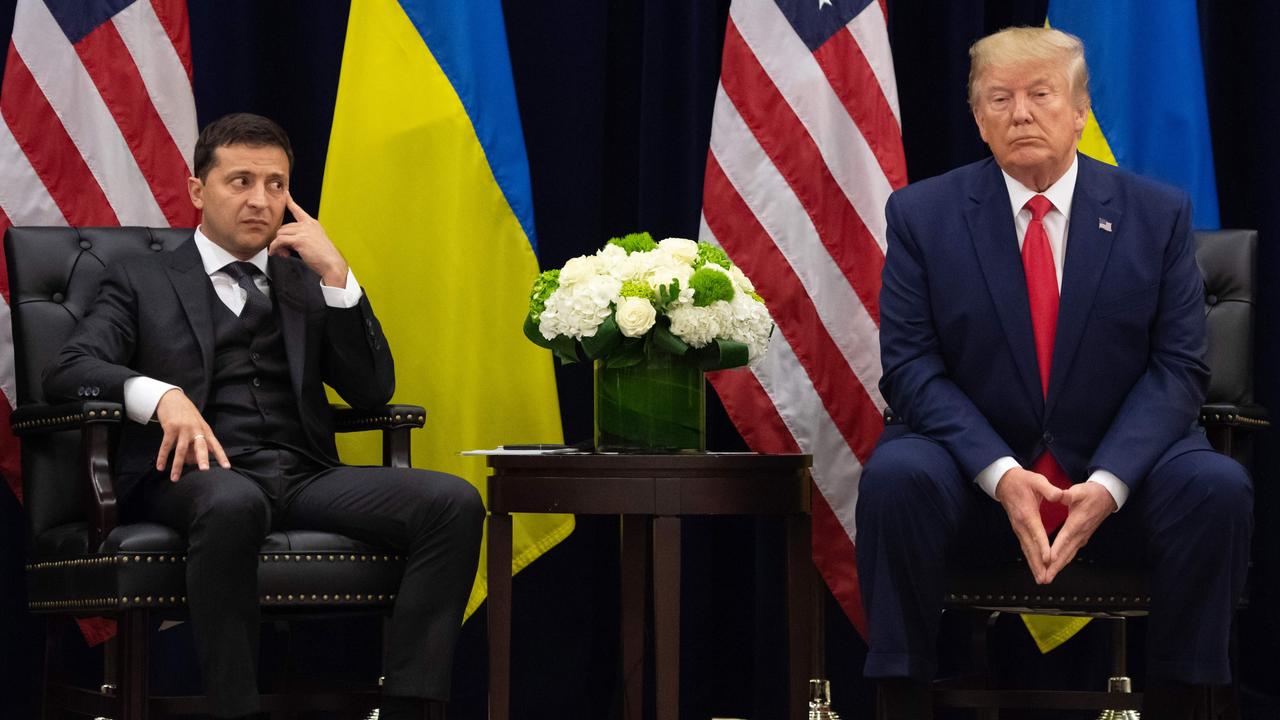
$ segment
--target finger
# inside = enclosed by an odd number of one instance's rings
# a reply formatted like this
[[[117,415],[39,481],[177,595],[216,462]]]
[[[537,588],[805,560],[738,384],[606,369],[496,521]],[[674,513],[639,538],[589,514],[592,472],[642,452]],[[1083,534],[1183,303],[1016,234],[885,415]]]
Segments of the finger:
[[[1056,503],[1066,503],[1064,496],[1064,490],[1056,486],[1043,475],[1036,474],[1033,486],[1038,494],[1045,500]]]
[[[290,192],[286,190],[286,196],[287,206],[289,210],[298,221],[314,219],[294,201]]]
[[[170,470],[170,481],[177,482],[181,476],[187,456],[188,451],[189,441],[185,436],[180,436],[177,441]]]
[[[207,431],[206,438],[209,448],[221,468],[228,469],[232,466],[223,448],[211,431]]]
[[[297,246],[298,242],[293,237],[281,237],[279,235],[268,245],[268,252],[272,255],[284,255]]]
[[[193,439],[192,445],[194,450],[195,458],[195,463],[200,470],[209,470],[208,451],[208,444],[204,435],[196,435]]]
[[[173,446],[174,438],[171,433],[165,433],[162,440],[158,453],[156,461],[156,471],[162,471],[165,469],[170,450]]]

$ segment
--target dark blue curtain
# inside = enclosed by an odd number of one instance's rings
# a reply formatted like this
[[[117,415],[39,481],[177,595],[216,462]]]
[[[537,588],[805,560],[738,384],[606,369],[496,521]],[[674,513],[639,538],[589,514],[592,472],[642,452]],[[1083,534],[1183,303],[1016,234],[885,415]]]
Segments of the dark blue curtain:
[[[563,0],[535,3],[505,0],[508,36],[531,169],[541,261],[548,268],[596,248],[606,237],[637,229],[689,237],[697,233],[702,178],[728,0]],[[192,0],[190,9],[197,108],[201,124],[230,111],[247,110],[273,116],[287,129],[295,146],[294,194],[305,208],[317,208],[349,3],[273,2]],[[784,677],[778,531],[767,523],[722,520],[690,524],[685,537],[683,699],[685,716],[781,717]],[[1262,230],[1258,381],[1264,402],[1277,407],[1277,318],[1280,264],[1273,238],[1280,238],[1280,81],[1280,9],[1263,0],[1201,0],[1202,29],[1223,225]],[[522,718],[617,717],[617,525],[612,520],[584,518],[573,536],[521,574],[515,582],[513,711]],[[1010,24],[1042,24],[1048,0],[889,0],[890,32],[898,80],[908,171],[913,181],[985,155],[966,106],[967,46],[977,37]],[[1277,513],[1275,437],[1267,437],[1256,466],[1258,521],[1251,607],[1242,615],[1242,672],[1254,707],[1261,708],[1276,680],[1266,661],[1279,655],[1280,535],[1268,520]],[[22,517],[16,501],[0,493],[0,716],[32,717],[41,650],[39,624],[21,609]],[[1083,686],[1097,685],[1106,667],[1105,632],[1089,632],[1060,651],[1040,659],[1016,622],[997,627],[1005,672],[1034,683],[1065,677]],[[342,673],[353,651],[359,665],[377,663],[370,628],[297,632],[287,648],[269,632],[263,643],[272,653],[304,655],[317,675]],[[833,604],[828,606],[827,668],[840,710],[846,717],[871,716],[871,692],[860,680],[861,641]],[[483,718],[486,666],[483,610],[467,624],[459,652],[453,718]],[[566,439],[585,440],[591,433],[589,372],[579,366],[557,369]],[[713,402],[709,442],[713,449],[741,449],[741,441]],[[7,47],[15,0],[0,0],[0,42]],[[954,651],[965,647],[967,637],[948,625],[943,643]],[[178,665],[158,682],[190,682],[191,668]],[[181,631],[163,642],[182,646]],[[92,663],[72,651],[73,662]]]

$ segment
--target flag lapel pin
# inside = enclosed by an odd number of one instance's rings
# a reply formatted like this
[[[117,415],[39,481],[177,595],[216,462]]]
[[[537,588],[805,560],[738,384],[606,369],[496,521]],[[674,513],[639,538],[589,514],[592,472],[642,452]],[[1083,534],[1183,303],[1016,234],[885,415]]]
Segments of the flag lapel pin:
[[[1112,225],[1111,221],[1099,217],[1098,223],[1098,227],[1103,231],[1110,233],[1113,231]]]

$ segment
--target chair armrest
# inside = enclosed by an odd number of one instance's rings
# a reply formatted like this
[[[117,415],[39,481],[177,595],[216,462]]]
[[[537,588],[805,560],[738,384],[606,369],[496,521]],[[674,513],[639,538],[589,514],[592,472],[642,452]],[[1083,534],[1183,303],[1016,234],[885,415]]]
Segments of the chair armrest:
[[[27,405],[15,409],[11,416],[11,426],[16,436],[31,436],[69,430],[80,430],[80,471],[87,496],[89,548],[97,548],[118,523],[118,510],[111,469],[112,432],[117,429],[124,417],[122,404],[111,402],[88,401],[51,405]]]
[[[1207,428],[1214,427],[1240,427],[1246,429],[1264,428],[1270,426],[1269,413],[1265,408],[1255,405],[1240,405],[1224,403],[1202,405],[1199,419],[1200,423]]]
[[[370,411],[358,410],[344,406],[332,406],[335,430],[339,432],[382,430],[383,464],[389,467],[411,467],[410,431],[425,426],[425,409],[416,405],[396,404]]]
[[[120,424],[124,417],[121,403],[93,401],[80,401],[55,405],[36,404],[19,407],[11,413],[11,427],[15,435],[20,437],[26,434],[35,434],[77,429],[81,429],[85,424],[94,423]]]

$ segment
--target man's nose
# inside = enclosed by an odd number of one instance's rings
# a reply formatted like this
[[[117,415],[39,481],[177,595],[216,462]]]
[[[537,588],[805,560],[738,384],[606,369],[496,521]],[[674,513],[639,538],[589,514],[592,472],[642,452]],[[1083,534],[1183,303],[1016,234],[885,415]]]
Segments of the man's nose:
[[[1012,117],[1015,123],[1021,123],[1030,122],[1032,118],[1029,99],[1026,95],[1018,94],[1013,97]]]
[[[264,184],[254,184],[250,190],[248,197],[248,203],[254,207],[266,207],[266,192]]]

